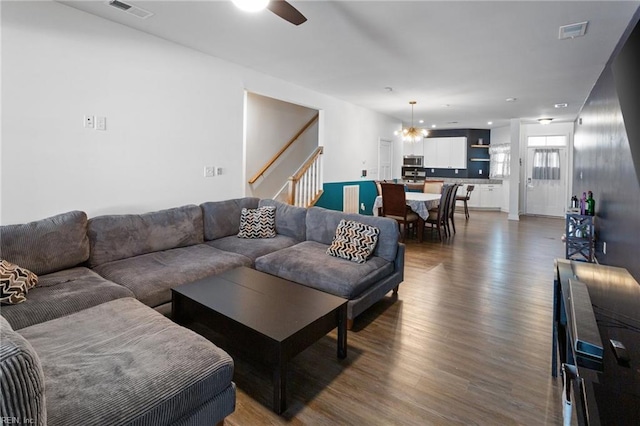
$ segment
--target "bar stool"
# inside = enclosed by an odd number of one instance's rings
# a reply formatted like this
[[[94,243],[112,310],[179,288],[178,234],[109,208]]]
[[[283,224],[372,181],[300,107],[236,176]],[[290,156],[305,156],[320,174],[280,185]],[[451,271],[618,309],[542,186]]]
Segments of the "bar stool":
[[[456,202],[459,201],[463,201],[464,203],[464,210],[465,216],[468,221],[469,217],[469,213],[468,206],[467,202],[470,200],[470,195],[471,193],[474,189],[474,185],[467,185],[467,190],[466,195],[462,195],[456,196]]]

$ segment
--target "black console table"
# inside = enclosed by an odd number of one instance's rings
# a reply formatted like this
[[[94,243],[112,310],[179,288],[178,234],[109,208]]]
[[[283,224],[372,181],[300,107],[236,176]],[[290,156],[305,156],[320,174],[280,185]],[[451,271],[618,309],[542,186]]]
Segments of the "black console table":
[[[640,425],[640,286],[626,269],[561,259],[555,261],[553,340],[552,375],[557,376],[560,369],[560,363],[574,365],[577,370],[577,377],[573,381],[573,405],[579,425]],[[593,316],[597,325],[596,335],[601,343],[601,350],[584,351],[580,344],[576,347],[581,324],[576,324],[573,314],[577,308],[570,308],[573,304],[571,286],[574,282],[585,283],[592,310],[588,314]],[[622,342],[626,348],[629,361],[619,360],[610,343],[610,338]],[[576,318],[582,317],[575,313]]]

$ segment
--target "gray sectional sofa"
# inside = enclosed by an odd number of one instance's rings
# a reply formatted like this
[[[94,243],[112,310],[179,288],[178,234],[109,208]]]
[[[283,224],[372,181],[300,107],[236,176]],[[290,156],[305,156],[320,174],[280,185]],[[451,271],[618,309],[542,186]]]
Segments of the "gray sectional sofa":
[[[0,226],[0,257],[39,274],[39,284],[30,290],[24,303],[2,306],[0,361],[3,416],[35,419],[35,424],[61,425],[66,424],[215,424],[235,410],[235,386],[232,380],[233,360],[223,351],[205,339],[165,318],[170,314],[171,288],[239,266],[247,266],[348,299],[348,320],[352,320],[403,282],[404,245],[400,243],[397,223],[391,219],[347,214],[314,207],[305,209],[270,200],[245,198],[185,206],[139,215],[109,215],[90,218],[78,210],[28,224]],[[380,229],[377,247],[366,263],[358,264],[325,254],[341,219],[352,219]],[[238,239],[241,209],[261,206],[273,206],[276,210],[276,238],[263,239]]]

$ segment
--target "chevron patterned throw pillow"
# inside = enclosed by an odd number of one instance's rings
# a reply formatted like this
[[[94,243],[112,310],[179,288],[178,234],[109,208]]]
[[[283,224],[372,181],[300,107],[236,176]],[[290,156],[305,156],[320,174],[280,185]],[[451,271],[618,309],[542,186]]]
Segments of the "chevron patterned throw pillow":
[[[38,278],[36,274],[26,269],[5,260],[0,260],[0,303],[5,304],[17,304],[25,301],[28,290],[34,287],[38,282]]]
[[[338,257],[358,263],[365,263],[374,250],[378,240],[379,230],[378,228],[354,221],[347,221],[343,219],[338,226],[332,244],[327,250],[327,254]]]
[[[273,206],[265,206],[255,209],[251,209],[243,208],[241,213],[240,226],[238,237],[240,238],[251,239],[274,238],[276,236],[275,225],[275,214],[276,208]]]

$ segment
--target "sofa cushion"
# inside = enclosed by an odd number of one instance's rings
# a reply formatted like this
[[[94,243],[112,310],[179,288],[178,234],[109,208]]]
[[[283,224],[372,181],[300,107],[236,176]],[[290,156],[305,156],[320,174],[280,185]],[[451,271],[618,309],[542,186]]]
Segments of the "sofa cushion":
[[[3,304],[17,304],[25,301],[27,292],[32,288],[38,284],[38,277],[33,272],[7,261],[2,259],[0,262],[0,302]]]
[[[97,266],[94,270],[103,277],[130,289],[138,300],[151,307],[155,307],[171,301],[171,288],[183,284],[190,282],[240,266],[251,266],[251,259],[236,253],[226,252],[205,244],[197,245],[156,252],[110,262]]]
[[[44,372],[48,425],[163,425],[176,424],[215,397],[230,391],[235,394],[232,378],[233,362],[229,355],[201,336],[176,324],[132,298],[124,298],[99,305],[68,316],[19,330],[39,355]],[[230,414],[234,408],[234,401],[228,401],[223,416]],[[215,424],[222,419],[216,419],[209,424]]]
[[[72,211],[25,224],[0,226],[0,257],[28,269],[37,275],[41,275],[76,266],[86,261],[89,256],[89,242],[87,236],[87,218],[86,213],[79,211]]]
[[[237,234],[240,226],[240,217],[242,208],[253,209],[258,207],[259,198],[247,197],[243,198],[212,202],[207,202],[200,205],[203,213],[204,229],[204,239],[208,241]]]
[[[262,199],[258,202],[260,207],[267,206],[272,206],[276,208],[276,233],[293,238],[299,242],[306,240],[306,219],[307,209],[302,207],[293,206],[276,200],[268,199]]]
[[[40,359],[30,343],[22,336],[11,328],[6,319],[0,316],[0,378],[0,403],[2,419],[21,419],[17,421],[27,420],[29,424],[44,426],[48,423],[45,402],[45,381]]]
[[[85,267],[77,267],[40,276],[38,285],[29,291],[28,298],[24,303],[2,307],[2,315],[10,322],[14,329],[21,329],[28,326],[64,316],[114,299],[134,296],[131,291],[122,286],[107,280]]]
[[[349,221],[341,220],[338,226],[332,243],[327,250],[327,254],[358,263],[364,263],[369,257],[377,244],[379,231],[377,228],[354,221]]]
[[[393,263],[376,256],[371,257],[366,263],[360,264],[343,259],[325,255],[328,245],[312,241],[306,241],[287,248],[277,251],[258,258],[255,262],[255,269],[329,293],[349,299],[354,298],[374,283],[394,272]]]
[[[241,214],[240,225],[238,235],[239,238],[250,239],[272,238],[276,236],[275,227],[275,207],[265,207],[267,206],[254,209],[243,208]]]
[[[355,214],[349,214],[317,207],[312,207],[308,209],[306,220],[306,240],[313,241],[328,245],[331,245],[336,230],[339,223],[342,219],[360,222],[379,229],[378,243],[373,253],[374,256],[381,257],[389,262],[393,262],[396,256],[400,236],[398,226],[396,221],[392,219],[384,217],[378,217]]]
[[[88,223],[88,232],[91,249],[88,266],[92,267],[116,260],[128,258],[135,256],[178,247],[183,247],[203,243],[203,228],[202,211],[198,206],[192,205],[185,206],[137,215],[110,215],[100,216],[90,219]]]
[[[231,236],[220,238],[204,243],[221,250],[240,254],[245,256],[254,261],[259,257],[278,250],[295,245],[299,242],[293,238],[283,235],[277,234],[274,238],[256,239],[245,239],[235,236]]]

